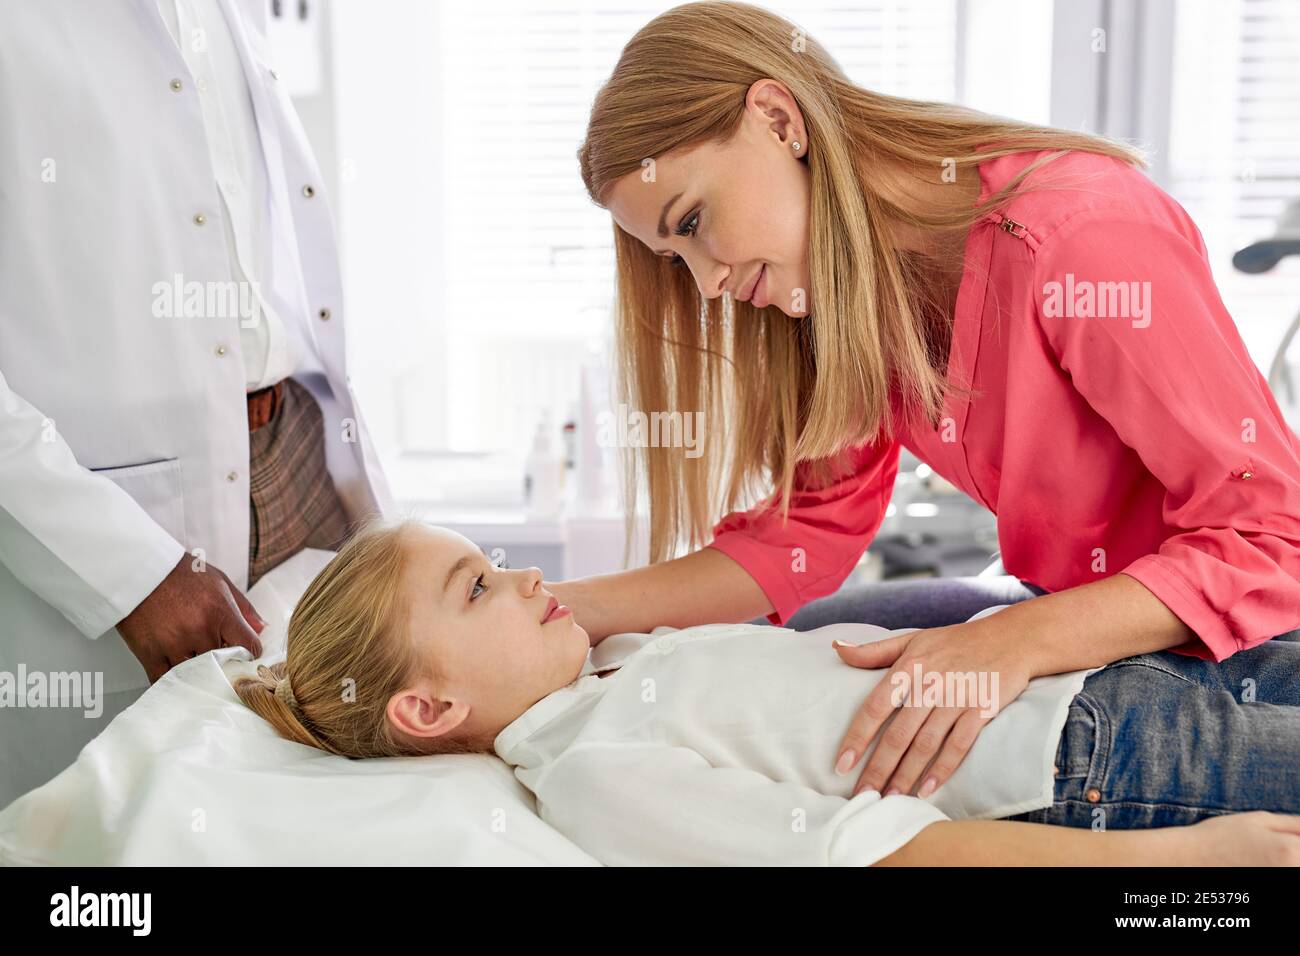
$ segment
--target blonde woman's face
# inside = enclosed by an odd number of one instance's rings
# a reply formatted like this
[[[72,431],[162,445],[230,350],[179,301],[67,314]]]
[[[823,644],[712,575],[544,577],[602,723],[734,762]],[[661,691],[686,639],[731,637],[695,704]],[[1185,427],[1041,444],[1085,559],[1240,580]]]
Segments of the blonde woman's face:
[[[415,737],[434,737],[445,733],[493,736],[535,702],[578,678],[590,649],[589,637],[570,612],[545,619],[553,602],[538,568],[508,569],[495,567],[481,549],[464,537],[446,529],[427,526],[414,529],[408,537],[403,589],[409,603],[411,636],[419,652],[434,662],[443,682],[436,687],[424,678],[390,700],[388,715],[398,728]]]
[[[725,144],[710,143],[651,159],[651,164],[616,181],[608,195],[608,207],[617,225],[656,253],[690,270],[703,298],[712,299],[726,293],[760,307],[772,305],[791,317],[804,317],[812,309],[809,259],[810,175],[806,163],[797,158],[809,152],[798,107],[784,85],[772,80],[759,80],[749,90],[743,119],[736,134]],[[797,155],[792,143],[801,144]]]

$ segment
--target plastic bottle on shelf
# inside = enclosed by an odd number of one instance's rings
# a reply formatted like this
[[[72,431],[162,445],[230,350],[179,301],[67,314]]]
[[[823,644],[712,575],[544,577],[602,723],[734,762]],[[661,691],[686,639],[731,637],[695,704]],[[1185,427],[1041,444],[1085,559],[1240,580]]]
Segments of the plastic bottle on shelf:
[[[576,450],[573,489],[569,514],[603,514],[610,506],[609,479],[606,473],[606,450],[601,446],[599,421],[601,412],[609,409],[609,385],[606,368],[599,354],[588,355],[581,368],[576,436]]]
[[[577,449],[577,438],[578,402],[572,402],[562,429],[563,447],[562,492],[571,492],[577,480],[573,477],[576,471]]]
[[[531,450],[525,462],[525,508],[529,517],[548,518],[557,516],[561,507],[561,478],[564,462],[556,448],[549,415],[544,413],[539,421]]]

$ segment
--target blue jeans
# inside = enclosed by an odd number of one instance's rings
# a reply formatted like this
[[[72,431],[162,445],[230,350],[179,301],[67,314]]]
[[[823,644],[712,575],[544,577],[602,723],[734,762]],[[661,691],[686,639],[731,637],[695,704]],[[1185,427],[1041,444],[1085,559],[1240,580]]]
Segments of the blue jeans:
[[[1254,810],[1300,813],[1300,633],[1297,629],[1216,663],[1169,652],[1145,654],[1120,660],[1089,676],[1072,702],[1057,751],[1055,797],[1052,806],[1007,818],[1066,826],[1126,829],[1187,825],[1217,814]]]

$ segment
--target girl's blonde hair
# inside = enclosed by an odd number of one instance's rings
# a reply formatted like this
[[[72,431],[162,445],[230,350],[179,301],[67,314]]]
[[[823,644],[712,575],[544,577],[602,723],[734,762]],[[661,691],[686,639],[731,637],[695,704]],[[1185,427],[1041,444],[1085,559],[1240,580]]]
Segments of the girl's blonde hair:
[[[259,665],[257,677],[241,677],[234,683],[235,694],[286,738],[338,755],[355,758],[485,751],[484,742],[440,737],[418,742],[395,731],[385,714],[390,697],[423,675],[440,682],[434,663],[420,654],[408,626],[409,608],[402,594],[406,534],[419,523],[412,519],[391,520],[377,519],[360,529],[309,585],[293,611],[288,627],[286,660],[269,667]],[[277,694],[277,688],[285,677],[289,684]]]
[[[738,129],[751,85],[764,77],[781,81],[798,101],[809,139],[811,313],[800,319],[724,297],[703,301],[688,270],[675,266],[614,224],[617,277],[617,354],[622,402],[646,415],[703,412],[710,436],[722,436],[723,448],[692,458],[685,447],[631,447],[625,472],[630,542],[640,475],[643,470],[650,504],[650,561],[705,543],[714,521],[778,481],[782,515],[786,515],[797,464],[806,462],[815,485],[833,474],[833,457],[844,449],[894,436],[904,417],[936,422],[949,392],[970,393],[945,378],[952,312],[935,292],[939,275],[960,273],[961,251],[953,241],[979,219],[1007,205],[1026,174],[1072,149],[1098,153],[1142,167],[1147,163],[1138,149],[1102,137],[1021,123],[956,106],[883,95],[855,86],[824,48],[789,21],[758,7],[736,2],[700,2],[678,6],[649,22],[625,47],[611,76],[596,97],[578,158],[588,194],[603,207],[616,180],[643,171],[645,160],[708,143],[726,143]],[[1052,149],[977,208],[929,214],[902,208],[883,195],[869,172],[884,163],[925,182],[1012,152]],[[948,255],[920,255],[898,248],[895,226],[919,227],[951,249]]]

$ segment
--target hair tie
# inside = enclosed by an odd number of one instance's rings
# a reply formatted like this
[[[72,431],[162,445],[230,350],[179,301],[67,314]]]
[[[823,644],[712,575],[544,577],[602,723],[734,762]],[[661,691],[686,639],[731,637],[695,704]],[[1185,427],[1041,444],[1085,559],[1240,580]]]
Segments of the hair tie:
[[[288,676],[279,679],[274,689],[274,696],[291,709],[295,710],[298,709],[298,702],[293,692]]]

